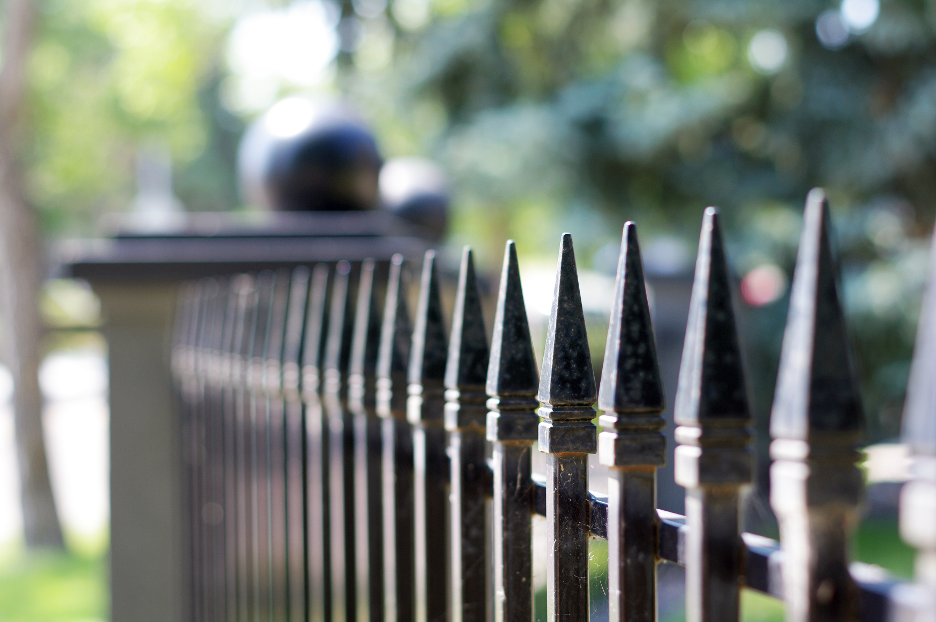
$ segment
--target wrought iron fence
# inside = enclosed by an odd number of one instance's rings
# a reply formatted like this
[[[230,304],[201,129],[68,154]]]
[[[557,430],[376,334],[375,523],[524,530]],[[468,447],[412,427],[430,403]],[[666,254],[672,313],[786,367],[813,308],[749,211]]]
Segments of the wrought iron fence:
[[[752,479],[751,423],[732,303],[732,290],[716,210],[705,211],[676,400],[675,480],[686,489],[686,517],[656,509],[656,469],[664,464],[664,401],[635,225],[625,224],[600,384],[592,371],[571,236],[563,235],[544,358],[537,372],[513,242],[507,244],[490,347],[469,248],[463,255],[450,334],[445,333],[436,255],[426,252],[412,324],[407,303],[408,271],[399,257],[387,265],[368,261],[203,280],[185,285],[180,295],[173,362],[184,425],[188,610],[192,620],[411,622],[531,621],[534,615],[533,546],[547,549],[547,620],[588,620],[588,539],[607,538],[609,615],[612,621],[651,622],[657,618],[656,565],[663,560],[686,567],[686,617],[693,621],[737,621],[742,586],[783,599],[788,621],[936,621],[936,285],[928,289],[908,396],[905,427],[916,461],[916,478],[903,489],[901,533],[919,551],[917,582],[898,582],[879,569],[849,562],[847,548],[864,486],[858,466],[862,413],[840,301],[825,197],[816,189],[807,202],[771,419],[771,504],[780,521],[780,543],[739,530],[739,493]],[[587,455],[595,453],[608,470],[607,497],[589,493]],[[533,476],[530,460],[536,447],[545,454],[546,479]],[[546,516],[546,542],[532,542],[533,514]],[[593,424],[598,404],[602,432]]]

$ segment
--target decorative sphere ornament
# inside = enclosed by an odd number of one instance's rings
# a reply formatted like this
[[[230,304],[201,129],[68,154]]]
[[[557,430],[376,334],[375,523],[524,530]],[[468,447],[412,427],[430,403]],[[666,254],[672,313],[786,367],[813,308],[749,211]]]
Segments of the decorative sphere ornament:
[[[346,105],[338,102],[320,102],[298,97],[290,97],[279,102],[250,126],[241,142],[238,155],[239,174],[243,193],[251,204],[275,211],[342,211],[375,209],[379,201],[378,180],[382,160],[373,135],[357,114]]]

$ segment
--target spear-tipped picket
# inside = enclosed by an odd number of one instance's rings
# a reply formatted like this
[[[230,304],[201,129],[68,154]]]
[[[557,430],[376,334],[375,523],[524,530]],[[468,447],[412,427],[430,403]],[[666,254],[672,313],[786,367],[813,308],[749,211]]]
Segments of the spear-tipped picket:
[[[857,519],[857,509],[862,493],[862,475],[856,465],[859,457],[856,447],[863,430],[863,417],[846,326],[840,302],[837,267],[830,238],[828,205],[823,191],[814,188],[807,199],[802,233],[794,277],[771,418],[771,455],[775,462],[771,468],[771,504],[779,519],[784,555],[783,573],[787,618],[791,622],[847,621],[856,620],[856,592],[848,568],[847,541]]]
[[[738,620],[740,613],[740,577],[742,570],[742,544],[739,527],[739,489],[752,480],[751,423],[732,299],[733,286],[727,265],[717,211],[710,207],[704,214],[674,412],[676,427],[675,476],[677,482],[686,488],[687,544],[687,592],[686,609],[688,622],[716,622]]]
[[[329,529],[330,502],[328,485],[329,465],[328,421],[324,414],[321,396],[323,361],[329,319],[328,308],[330,269],[325,263],[314,266],[311,279],[302,358],[302,395],[305,405],[307,504],[306,518],[308,571],[308,614],[310,622],[326,622],[332,620],[331,573],[332,538]]]
[[[435,252],[431,250],[425,254],[408,371],[408,387],[407,418],[413,426],[415,539],[415,618],[417,622],[442,622],[448,616],[446,574],[437,569],[447,567],[448,559],[446,547],[439,544],[446,541],[448,493],[448,461],[445,449],[445,430],[443,426],[444,396],[443,384],[447,354],[446,339]]]
[[[609,615],[611,622],[656,622],[656,469],[665,463],[665,439],[661,432],[665,422],[660,414],[665,405],[636,229],[632,222],[626,222],[624,227],[618,264],[613,307],[610,321],[597,405],[605,412],[599,420],[604,430],[598,436],[598,454],[600,462],[608,467]]]
[[[391,262],[381,333],[377,370],[377,413],[382,419],[384,583],[384,619],[388,622],[412,622],[415,616],[413,599],[414,569],[413,536],[413,452],[411,427],[406,419],[407,371],[412,334],[406,298],[406,283],[402,255],[396,254]]]
[[[337,619],[354,620],[356,616],[356,588],[354,514],[354,443],[352,415],[348,409],[348,372],[354,328],[353,284],[350,263],[343,261],[336,266],[329,317],[329,334],[326,348],[324,404],[329,426],[329,469],[328,492],[330,500],[330,531],[335,554],[331,557],[333,615]]]
[[[305,440],[305,423],[300,391],[300,365],[309,288],[310,271],[304,265],[293,269],[290,285],[283,355],[283,388],[285,400],[285,458],[286,527],[289,601],[288,622],[305,622],[307,614],[306,588],[308,579],[307,570],[308,563],[305,522],[306,503],[304,454]]]
[[[290,273],[286,268],[276,271],[265,354],[265,388],[267,395],[267,439],[269,526],[269,551],[271,620],[286,620],[289,613],[289,595],[287,587],[289,572],[287,564],[287,526],[285,432],[286,406],[282,384],[283,357],[290,285]]]
[[[488,610],[486,599],[487,574],[486,553],[486,517],[485,500],[488,483],[486,457],[485,422],[487,413],[485,388],[489,351],[471,249],[466,246],[463,251],[445,374],[445,428],[449,433],[449,454],[451,461],[451,505],[450,509],[452,622],[485,622]]]
[[[547,454],[547,540],[550,544],[547,550],[547,619],[551,622],[587,619],[589,614],[588,578],[588,475],[587,454],[596,452],[597,439],[596,426],[590,422],[596,414],[592,407],[597,393],[584,320],[571,235],[567,233],[562,236],[553,301],[537,398],[543,404],[538,412],[544,419],[538,428],[539,450]]]
[[[522,290],[515,245],[511,239],[506,245],[497,304],[486,384],[488,399],[487,439],[493,443],[493,469],[494,513],[493,526],[494,622],[530,622],[533,618],[532,551],[532,521],[533,493],[531,451],[536,438],[539,419],[535,412],[539,404],[536,398],[539,380]]]
[[[354,415],[354,473],[355,521],[358,616],[360,622],[377,622],[383,619],[384,594],[383,567],[383,525],[382,500],[381,421],[376,412],[376,374],[380,341],[381,319],[374,296],[375,262],[369,259],[363,262],[359,282],[349,376],[349,409]]]
[[[916,568],[917,585],[913,606],[918,617],[909,619],[921,622],[932,622],[936,617],[936,531],[933,527],[933,518],[936,514],[936,381],[936,278],[936,233],[931,247],[929,277],[920,319],[904,414],[903,429],[903,440],[910,447],[913,460],[913,479],[902,489],[900,503],[900,529],[903,540],[918,549]]]

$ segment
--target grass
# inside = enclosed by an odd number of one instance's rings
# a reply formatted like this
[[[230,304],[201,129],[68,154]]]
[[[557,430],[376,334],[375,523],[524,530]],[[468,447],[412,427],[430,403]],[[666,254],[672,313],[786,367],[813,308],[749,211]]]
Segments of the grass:
[[[915,552],[900,539],[896,520],[866,519],[861,524],[853,542],[853,560],[879,565],[899,578],[910,579],[913,575]],[[593,620],[607,619],[607,542],[593,539],[590,543],[590,594]],[[781,601],[749,589],[743,589],[741,599],[741,621],[746,622],[784,622],[784,606]],[[661,603],[660,622],[685,622],[684,607],[679,603],[670,603],[668,608]],[[545,620],[546,598],[545,590],[539,590],[536,595],[536,620]]]
[[[106,558],[101,538],[94,539],[70,537],[67,551],[26,551],[20,541],[0,545],[0,619],[4,622],[104,622],[107,618]]]
[[[103,622],[107,619],[106,536],[102,534],[93,538],[70,536],[68,552],[26,552],[21,543],[0,544],[0,619],[4,622]],[[863,522],[855,539],[854,556],[855,560],[878,564],[899,577],[908,578],[913,574],[914,551],[900,540],[896,522],[870,519]],[[594,619],[607,619],[607,542],[593,539],[590,545],[590,573],[591,599]],[[742,592],[742,620],[746,622],[779,622],[783,620],[784,606],[775,599],[747,589]],[[545,620],[546,598],[545,589],[536,593],[537,620]],[[668,616],[661,616],[661,622],[682,622],[685,618],[681,606],[677,606]]]

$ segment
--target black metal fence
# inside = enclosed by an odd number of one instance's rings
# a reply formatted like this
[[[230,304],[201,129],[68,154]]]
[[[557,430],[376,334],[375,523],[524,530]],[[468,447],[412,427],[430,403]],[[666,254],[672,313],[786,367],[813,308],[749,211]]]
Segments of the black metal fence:
[[[863,487],[857,447],[864,423],[839,296],[825,197],[817,189],[808,198],[771,420],[771,503],[780,523],[781,542],[739,531],[739,493],[752,479],[751,425],[732,303],[732,288],[715,210],[705,212],[676,401],[676,480],[686,488],[686,517],[656,509],[656,469],[664,463],[664,401],[635,227],[625,223],[602,375],[596,384],[588,348],[571,236],[563,235],[544,358],[537,372],[513,242],[507,244],[490,347],[469,248],[463,256],[450,334],[445,333],[435,254],[426,253],[413,321],[409,315],[407,267],[401,262],[326,265],[192,282],[181,292],[173,362],[184,426],[188,610],[193,621],[533,621],[533,546],[547,550],[547,621],[589,619],[588,538],[607,538],[611,621],[653,622],[657,614],[657,563],[685,565],[687,618],[692,621],[737,621],[742,586],[783,599],[790,621],[934,622],[936,609],[936,286],[931,286],[923,315],[904,426],[917,463],[915,479],[903,489],[901,516],[903,538],[919,551],[917,582],[897,582],[875,567],[848,563],[848,538],[856,520]],[[595,452],[608,470],[607,497],[589,493],[587,455]],[[536,444],[545,455],[546,479],[533,476],[531,458]],[[546,516],[546,542],[532,541],[533,514]],[[598,404],[602,433],[593,422]]]

